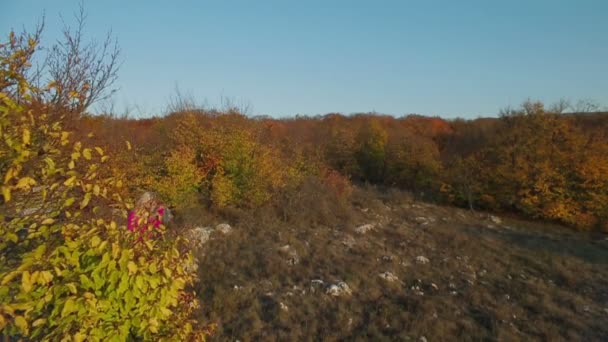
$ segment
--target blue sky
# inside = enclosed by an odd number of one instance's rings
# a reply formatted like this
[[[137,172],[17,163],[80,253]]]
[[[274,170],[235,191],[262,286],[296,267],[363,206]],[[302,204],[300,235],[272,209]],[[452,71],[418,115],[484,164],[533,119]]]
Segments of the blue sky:
[[[561,98],[594,100],[608,106],[608,1],[603,0],[417,1],[261,1],[111,1],[85,1],[89,36],[100,38],[111,28],[120,43],[123,59],[115,102],[116,108],[135,107],[141,116],[163,113],[176,87],[211,106],[219,104],[222,97],[251,105],[251,114],[282,116],[336,112],[348,113],[373,111],[397,115],[412,113],[450,117],[495,116],[499,109],[531,98],[551,102]],[[0,0],[0,30],[4,36],[12,28],[32,27],[44,11],[47,25],[45,42],[57,39],[61,12],[69,23],[79,1]]]

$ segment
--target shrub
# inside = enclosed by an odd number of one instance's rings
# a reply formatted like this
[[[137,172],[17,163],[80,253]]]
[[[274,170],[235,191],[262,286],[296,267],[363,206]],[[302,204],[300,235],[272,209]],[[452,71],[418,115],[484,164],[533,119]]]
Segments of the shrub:
[[[63,130],[61,121],[49,120],[48,112],[62,110],[38,101],[42,92],[53,91],[54,84],[41,90],[29,85],[26,67],[36,49],[37,39],[11,35],[9,43],[0,45],[0,178],[2,182],[2,202],[0,206],[0,311],[0,328],[7,337],[54,341],[58,340],[90,341],[139,339],[148,340],[202,340],[209,331],[198,327],[190,317],[199,304],[187,288],[194,278],[185,269],[193,256],[178,253],[179,240],[169,238],[161,232],[160,238],[139,243],[128,233],[124,224],[127,209],[131,207],[124,186],[125,179],[114,175],[108,167],[109,156],[99,147],[90,148],[81,143],[71,141],[71,133]]]

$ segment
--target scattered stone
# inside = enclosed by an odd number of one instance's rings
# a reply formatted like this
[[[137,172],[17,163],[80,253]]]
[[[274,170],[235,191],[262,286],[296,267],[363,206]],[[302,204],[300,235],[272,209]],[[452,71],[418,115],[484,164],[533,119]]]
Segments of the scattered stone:
[[[223,224],[218,224],[215,228],[215,230],[220,232],[223,234],[230,234],[233,229],[230,225],[226,223],[221,223]]]
[[[352,291],[348,285],[344,282],[339,282],[336,284],[332,284],[327,288],[326,293],[327,294],[331,296],[338,297],[345,295],[351,295]]]
[[[187,235],[190,240],[190,241],[194,243],[195,247],[199,247],[205,244],[209,241],[212,231],[213,233],[213,228],[209,227],[196,227],[189,231]]]
[[[424,256],[417,256],[415,259],[418,264],[427,264],[431,261],[429,259]]]
[[[608,308],[604,308],[604,311],[607,315],[608,313]]]
[[[36,206],[34,207],[26,208],[22,210],[21,211],[19,214],[20,217],[23,217],[30,216],[40,211],[41,207],[40,206]]]
[[[490,221],[491,221],[495,224],[501,224],[502,222],[502,221],[499,217],[492,215],[489,216]]]
[[[431,283],[431,287],[435,290],[439,290],[438,286],[434,283]]]
[[[374,224],[364,224],[366,225],[362,225],[356,228],[355,227],[355,232],[357,232],[359,234],[364,234],[372,230],[374,230],[375,227]]]
[[[420,287],[416,285],[417,286],[412,286],[411,289],[414,293],[415,294],[420,296],[424,296],[424,293]]]
[[[393,260],[393,256],[392,256],[385,255],[381,257],[381,260],[385,262],[389,262]]]
[[[430,221],[426,218],[424,217],[417,217],[413,220],[420,225],[427,225],[429,222]]]
[[[341,242],[343,245],[349,248],[353,248],[356,243],[356,242],[355,238],[351,235],[347,235],[349,234],[345,235]]]
[[[427,340],[425,336],[421,336],[423,337],[420,337],[420,342],[427,342]]]
[[[290,310],[289,309],[288,306],[283,303],[284,302],[279,302],[280,309],[286,312]]]
[[[399,281],[399,278],[392,273],[387,271],[379,274],[379,277],[387,281],[388,282],[392,282]]]

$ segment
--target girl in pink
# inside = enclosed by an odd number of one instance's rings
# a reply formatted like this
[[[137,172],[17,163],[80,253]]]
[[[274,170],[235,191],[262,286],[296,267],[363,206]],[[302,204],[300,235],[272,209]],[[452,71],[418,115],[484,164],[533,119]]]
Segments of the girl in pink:
[[[167,209],[162,205],[157,202],[149,192],[145,192],[141,197],[136,204],[134,209],[128,214],[128,218],[127,227],[129,231],[138,233],[140,242],[145,238],[149,239],[153,238],[154,234],[160,226],[160,225],[164,223],[167,215]]]

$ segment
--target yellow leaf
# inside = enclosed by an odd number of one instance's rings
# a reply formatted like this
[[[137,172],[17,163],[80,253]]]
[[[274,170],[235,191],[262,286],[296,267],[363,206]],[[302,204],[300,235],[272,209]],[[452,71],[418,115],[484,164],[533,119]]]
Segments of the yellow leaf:
[[[103,156],[104,154],[104,153],[103,149],[99,147],[95,147],[95,149],[100,156]]]
[[[74,160],[70,160],[70,162],[68,164],[68,168],[70,169],[74,169],[75,165],[75,164]]]
[[[76,176],[72,176],[63,183],[66,186],[71,186],[74,182],[76,180]]]
[[[73,152],[71,155],[71,159],[74,160],[75,160],[79,159],[81,155],[80,152]]]
[[[22,177],[17,183],[16,188],[26,190],[30,189],[31,186],[36,184],[36,182],[33,178],[29,177]]]
[[[45,285],[51,282],[53,279],[54,278],[51,272],[49,271],[42,271],[40,274],[40,281],[44,283]]]
[[[5,320],[3,315],[0,315],[0,331],[3,330],[6,325],[6,320]]]
[[[62,132],[61,133],[61,145],[64,146],[68,144],[69,142],[69,132],[64,132],[66,131]]]
[[[22,288],[25,293],[29,293],[30,292],[32,288],[32,284],[30,274],[28,271],[24,271],[22,274]]]
[[[73,337],[73,341],[76,342],[80,342],[85,341],[87,336],[84,334],[80,332],[77,332]]]
[[[86,148],[82,151],[82,155],[83,155],[85,159],[90,160],[91,160],[92,157],[91,153],[91,149],[87,148]]]
[[[32,323],[32,327],[37,327],[44,324],[45,322],[46,324],[46,319],[42,318],[36,320]]]
[[[94,236],[91,240],[91,247],[95,248],[96,247],[100,244],[101,240],[98,236]]]
[[[109,156],[103,156],[101,159],[101,161],[102,163],[108,160],[109,158]]]
[[[127,149],[130,150],[132,149],[131,143],[128,141],[126,141]]]
[[[64,207],[68,207],[72,205],[75,201],[75,198],[73,197],[66,199],[64,203]]]
[[[2,193],[5,202],[9,202],[11,198],[11,191],[9,187],[7,186],[2,186]]]
[[[91,193],[86,193],[83,200],[81,201],[80,205],[80,209],[84,209],[87,206],[91,199]]]
[[[172,312],[170,309],[163,307],[161,307],[160,310],[165,316],[169,316],[173,313]]]
[[[137,272],[137,266],[133,261],[129,261],[128,266],[127,264],[128,271],[129,269],[129,274],[131,275]]]
[[[99,185],[95,184],[93,188],[93,193],[97,196],[99,196],[100,192],[100,188]]]
[[[16,176],[16,170],[12,168],[9,168],[6,174],[5,173],[4,184],[7,184],[10,180],[11,179],[15,176]]]
[[[66,284],[66,285],[72,294],[77,294],[77,289],[74,283],[70,283]]]
[[[51,218],[48,218],[44,219],[41,223],[41,225],[47,225],[51,224],[55,222],[55,220]]]
[[[76,310],[76,308],[75,303],[73,298],[68,298],[64,305],[61,313],[61,317],[63,318],[68,315],[72,312]]]
[[[21,332],[22,333],[27,336],[29,334],[28,331],[28,324],[24,317],[22,316],[16,316],[14,320],[15,324],[15,326],[17,326]]]
[[[24,145],[28,145],[30,142],[31,138],[31,134],[29,130],[28,129],[24,129],[23,132],[23,138],[22,136],[23,143]]]

